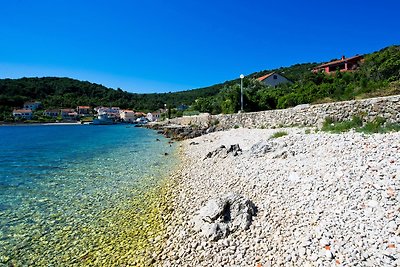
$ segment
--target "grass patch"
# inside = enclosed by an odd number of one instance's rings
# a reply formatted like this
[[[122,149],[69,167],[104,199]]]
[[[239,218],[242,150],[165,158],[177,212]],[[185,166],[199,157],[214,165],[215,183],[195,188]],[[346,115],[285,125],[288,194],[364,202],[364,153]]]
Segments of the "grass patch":
[[[362,121],[361,117],[353,116],[352,120],[348,121],[336,122],[334,122],[332,118],[328,117],[326,118],[322,128],[321,130],[326,132],[337,133],[346,132],[352,129],[357,128],[362,126]]]
[[[354,116],[351,121],[347,121],[335,122],[330,118],[326,118],[321,130],[326,132],[337,133],[346,132],[352,129],[356,131],[368,134],[377,133],[385,133],[389,132],[400,131],[400,123],[386,123],[386,119],[380,117],[376,117],[373,121],[363,124],[361,117]]]
[[[200,114],[200,112],[198,111],[183,111],[183,116],[196,116]]]
[[[273,138],[277,138],[288,135],[288,133],[284,131],[277,131],[279,132],[275,132],[273,135],[272,134],[270,138],[272,139]]]

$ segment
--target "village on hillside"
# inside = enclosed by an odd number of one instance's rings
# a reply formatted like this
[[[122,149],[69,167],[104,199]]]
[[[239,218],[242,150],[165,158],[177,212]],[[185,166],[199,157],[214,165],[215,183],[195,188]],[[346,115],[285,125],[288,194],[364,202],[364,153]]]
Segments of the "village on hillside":
[[[38,101],[34,101],[30,102],[25,102],[22,108],[18,109],[14,109],[12,114],[15,121],[20,122],[36,120],[51,122],[91,122],[103,119],[113,123],[134,123],[139,122],[143,123],[159,121],[163,114],[165,116],[169,109],[160,109],[154,112],[145,113],[127,109],[121,109],[118,107],[105,107],[101,106],[93,108],[89,106],[77,106],[75,109],[71,108],[49,109],[43,109],[42,103]]]

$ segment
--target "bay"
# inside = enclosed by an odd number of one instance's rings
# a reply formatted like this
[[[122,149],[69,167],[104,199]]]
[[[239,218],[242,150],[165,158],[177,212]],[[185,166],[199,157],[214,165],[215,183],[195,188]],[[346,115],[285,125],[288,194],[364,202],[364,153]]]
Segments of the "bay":
[[[77,265],[96,264],[112,266],[116,264],[133,265],[138,254],[142,253],[151,237],[148,232],[154,235],[163,228],[159,214],[150,214],[158,204],[142,198],[154,190],[166,179],[178,162],[175,145],[169,144],[168,140],[150,130],[122,125],[104,126],[75,125],[73,126],[14,126],[0,127],[0,262],[4,264],[45,266],[52,265]],[[148,228],[143,230],[143,224]]]

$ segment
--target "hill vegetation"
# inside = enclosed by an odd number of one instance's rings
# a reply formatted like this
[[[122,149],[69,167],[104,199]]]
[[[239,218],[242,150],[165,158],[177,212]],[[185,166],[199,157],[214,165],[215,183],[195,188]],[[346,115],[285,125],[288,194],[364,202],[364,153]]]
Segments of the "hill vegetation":
[[[315,63],[305,64],[298,64],[287,68],[283,68],[256,73],[244,78],[244,110],[248,112],[280,108],[286,108],[307,103],[318,103],[329,102],[396,94],[400,94],[400,46],[390,46],[379,51],[365,55],[364,62],[357,71],[349,72],[341,72],[337,71],[334,75],[329,75],[322,73],[312,73],[311,70],[316,65]],[[222,113],[232,113],[237,112],[240,108],[240,86],[238,80],[234,85],[225,85],[218,94],[212,97],[201,98],[197,99],[192,108],[201,112]],[[254,79],[272,71],[278,72],[290,79],[294,83],[280,85],[275,88],[269,87]]]
[[[400,93],[400,46],[391,46],[365,56],[365,61],[357,71],[344,73],[338,72],[334,75],[310,72],[317,63],[298,64],[273,70],[266,70],[251,74],[244,78],[244,111],[255,111],[280,108],[285,108],[306,103],[319,103],[394,94]],[[124,109],[128,108],[147,112],[163,108],[165,103],[170,107],[176,107],[182,104],[188,105],[192,111],[216,113],[234,113],[240,109],[240,80],[238,79],[204,88],[172,93],[142,94],[129,93],[120,89],[114,90],[98,84],[66,78],[47,77],[41,78],[0,79],[0,121],[11,117],[12,108],[21,107],[25,101],[40,101],[45,108],[74,108],[79,105],[102,106],[118,106]],[[273,71],[280,73],[292,81],[292,84],[286,84],[271,88],[254,79]]]

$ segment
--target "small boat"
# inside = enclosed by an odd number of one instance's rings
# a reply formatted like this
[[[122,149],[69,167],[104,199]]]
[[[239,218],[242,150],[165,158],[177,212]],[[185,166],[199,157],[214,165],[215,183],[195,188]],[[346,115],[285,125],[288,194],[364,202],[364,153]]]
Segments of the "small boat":
[[[98,115],[97,119],[94,119],[92,123],[94,125],[109,125],[114,124],[114,120],[105,113],[102,113]]]

